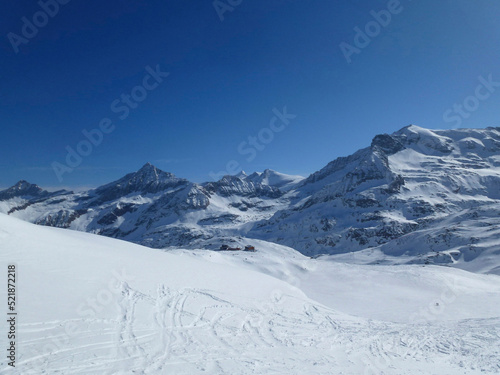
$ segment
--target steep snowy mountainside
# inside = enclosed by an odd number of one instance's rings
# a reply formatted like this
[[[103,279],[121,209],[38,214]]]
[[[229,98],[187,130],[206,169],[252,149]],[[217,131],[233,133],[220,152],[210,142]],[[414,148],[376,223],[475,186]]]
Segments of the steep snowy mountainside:
[[[369,148],[363,149],[350,156],[336,159],[324,168],[308,177],[296,189],[298,199],[291,207],[278,212],[270,219],[257,223],[249,235],[290,246],[308,255],[344,253],[382,246],[382,251],[397,247],[407,234],[428,232],[429,240],[422,242],[408,241],[404,253],[418,257],[423,262],[455,263],[457,259],[474,260],[491,242],[500,243],[500,239],[496,232],[483,233],[479,238],[473,238],[472,233],[456,239],[454,244],[447,242],[446,237],[441,231],[456,231],[466,217],[475,219],[467,225],[494,225],[500,189],[500,128],[431,131],[415,126],[409,126],[395,133],[376,136]],[[474,251],[466,252],[465,247],[474,246]]]
[[[267,373],[292,374],[385,374],[389,375],[498,373],[499,321],[498,312],[481,308],[488,302],[496,303],[500,286],[498,277],[436,267],[409,266],[386,273],[374,266],[349,266],[305,257],[283,246],[258,241],[263,251],[250,254],[226,254],[204,251],[177,250],[172,252],[156,250],[119,240],[74,231],[37,226],[0,214],[0,252],[4,264],[17,264],[19,312],[16,368],[8,368],[6,356],[0,357],[0,372],[8,374],[152,374],[244,374]],[[361,300],[373,290],[372,300],[385,300],[373,310],[373,314],[387,318],[379,321],[370,316],[370,306],[362,308]],[[332,304],[367,317],[356,317],[335,309]],[[421,314],[404,320],[403,316],[416,307]],[[414,300],[414,305],[408,306],[398,298]],[[318,295],[308,297],[312,283]],[[0,340],[4,347],[7,341],[3,336]]]

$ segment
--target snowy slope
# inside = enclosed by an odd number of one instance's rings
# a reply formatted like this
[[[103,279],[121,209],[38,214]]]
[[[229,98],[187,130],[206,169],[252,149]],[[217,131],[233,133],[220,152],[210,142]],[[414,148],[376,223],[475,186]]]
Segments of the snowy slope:
[[[431,321],[444,321],[477,318],[492,318],[498,316],[500,305],[500,277],[493,275],[481,275],[452,268],[429,265],[357,265],[345,258],[345,263],[333,256],[326,256],[315,259],[311,259],[291,248],[259,240],[246,240],[232,244],[240,246],[248,242],[257,248],[257,252],[234,252],[195,250],[170,250],[170,253],[204,259],[214,263],[241,267],[260,272],[280,279],[298,288],[309,297],[340,312],[368,319],[403,323],[407,323],[417,318],[420,310],[424,311],[430,307],[434,313],[426,315]],[[438,308],[433,305],[441,300],[447,301]]]
[[[458,270],[415,265],[392,271],[371,266],[338,265],[326,260],[307,258],[288,248],[257,241],[262,249],[256,253],[221,253],[189,250],[159,251],[118,240],[75,231],[37,226],[0,214],[0,250],[3,274],[7,263],[16,263],[18,271],[18,356],[16,369],[7,368],[5,357],[0,358],[0,372],[7,374],[276,374],[470,374],[499,373],[500,321],[498,313],[486,307],[498,305],[499,277],[492,275],[477,275]],[[375,316],[384,317],[383,310],[370,304],[382,297],[387,310],[391,305],[401,314],[407,314],[418,306],[431,311],[408,319],[396,319],[387,311],[387,320],[371,320]],[[442,281],[441,307],[429,306],[441,289],[434,284]],[[361,309],[358,302],[373,292],[368,305]],[[405,297],[416,305],[409,306],[398,298]],[[5,338],[2,334],[0,345],[6,346]],[[364,291],[372,283],[378,286]],[[439,319],[427,318],[442,315]]]

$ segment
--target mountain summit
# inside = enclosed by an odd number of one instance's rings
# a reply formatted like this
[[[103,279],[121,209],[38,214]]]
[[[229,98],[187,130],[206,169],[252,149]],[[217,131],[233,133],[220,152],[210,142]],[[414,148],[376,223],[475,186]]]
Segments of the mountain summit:
[[[5,200],[10,199],[16,197],[20,197],[24,196],[29,197],[40,197],[49,193],[38,186],[39,185],[32,184],[24,180],[21,180],[9,188],[0,192],[0,200]]]
[[[132,193],[151,194],[157,193],[163,190],[189,184],[187,180],[179,178],[169,172],[165,172],[157,168],[149,163],[147,163],[137,171],[129,174],[118,180],[110,183],[96,189],[95,192],[99,197],[99,201],[103,202],[112,200]]]

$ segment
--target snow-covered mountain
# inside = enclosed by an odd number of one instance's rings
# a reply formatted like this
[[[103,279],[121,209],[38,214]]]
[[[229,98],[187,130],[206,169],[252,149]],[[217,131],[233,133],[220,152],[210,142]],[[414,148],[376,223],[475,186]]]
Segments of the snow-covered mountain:
[[[49,195],[49,193],[38,186],[37,185],[28,183],[27,181],[21,180],[13,186],[7,189],[0,192],[0,200],[8,200],[19,196],[23,196],[33,198],[40,198]]]
[[[311,175],[295,188],[296,195],[291,206],[274,214],[272,218],[258,223],[248,235],[288,245],[308,255],[337,254],[363,250],[370,253],[381,253],[375,261],[384,261],[384,256],[405,256],[406,261],[416,262],[459,263],[461,267],[475,267],[467,263],[481,256],[491,261],[489,267],[477,271],[499,273],[500,235],[498,228],[500,220],[500,128],[447,130],[433,131],[414,126],[408,126],[391,135],[379,135],[374,138],[370,147],[361,150],[350,156],[336,159],[319,171]]]
[[[500,128],[444,130],[430,130],[411,125],[394,133],[375,136],[370,146],[346,157],[338,158],[305,179],[268,170],[248,175],[226,176],[216,182],[196,184],[162,171],[149,164],[119,180],[90,191],[77,193],[65,191],[49,193],[24,181],[0,193],[0,211],[37,224],[69,228],[118,238],[157,248],[173,246],[217,248],[222,239],[237,241],[238,237],[260,239],[289,246],[309,256],[326,254],[357,262],[424,263],[448,264],[480,272],[500,273]],[[347,257],[353,251],[357,255]]]
[[[268,171],[265,173],[274,177],[272,183],[264,183],[245,175],[223,177],[220,181],[201,184],[197,184],[160,170],[148,163],[136,172],[129,174],[118,180],[92,190],[77,193],[64,190],[52,193],[23,181],[8,189],[0,192],[0,211],[37,224],[79,230],[127,240],[156,248],[171,246],[189,245],[210,239],[217,235],[238,233],[253,222],[271,217],[278,209],[287,207],[289,201],[284,192],[273,184],[286,185],[298,180],[296,176],[289,176]]]

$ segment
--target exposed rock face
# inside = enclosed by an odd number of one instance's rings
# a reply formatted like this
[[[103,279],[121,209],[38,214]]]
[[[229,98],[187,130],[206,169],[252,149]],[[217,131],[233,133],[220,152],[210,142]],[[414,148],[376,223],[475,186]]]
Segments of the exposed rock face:
[[[390,135],[386,134],[376,135],[372,141],[371,148],[374,150],[379,150],[387,156],[392,155],[400,151],[404,148],[403,144],[396,138]]]
[[[229,196],[236,195],[242,197],[261,197],[278,198],[283,195],[283,192],[278,188],[251,181],[247,178],[243,178],[234,176],[226,176],[217,182],[212,182],[205,185],[206,190],[212,193],[216,193],[222,196],[228,197]]]

